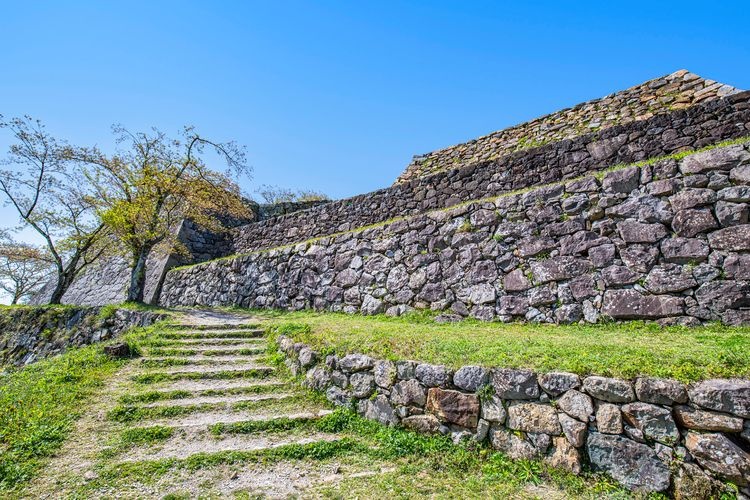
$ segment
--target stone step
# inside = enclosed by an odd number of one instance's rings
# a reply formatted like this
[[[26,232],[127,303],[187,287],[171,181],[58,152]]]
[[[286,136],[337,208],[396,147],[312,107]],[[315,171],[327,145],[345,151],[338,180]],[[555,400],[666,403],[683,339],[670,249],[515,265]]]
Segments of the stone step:
[[[253,339],[243,338],[245,339],[193,339],[188,338],[184,339],[167,339],[170,340],[159,347],[178,346],[202,346],[206,347],[215,346],[235,346],[239,345],[258,346],[267,346],[266,342],[259,338],[257,342],[253,342]]]
[[[164,400],[158,401],[141,405],[143,407],[188,406],[206,404],[213,404],[224,403],[230,406],[235,403],[244,402],[254,402],[272,400],[278,400],[291,397],[295,394],[288,392],[277,392],[279,393],[261,394],[259,395],[235,394],[219,396],[198,396],[187,398]]]
[[[140,421],[135,427],[148,427],[158,425],[162,425],[175,428],[196,427],[206,430],[214,424],[229,424],[246,421],[268,420],[281,417],[294,418],[309,418],[315,416],[319,417],[332,413],[332,411],[319,405],[314,405],[308,408],[297,408],[286,411],[277,409],[261,408],[257,410],[247,409],[239,410],[221,409],[202,412],[196,412],[176,417],[152,419]]]
[[[225,355],[250,356],[251,355],[263,354],[267,349],[263,346],[259,346],[257,344],[236,348],[232,346],[200,347],[202,348],[189,349],[153,348],[148,350],[149,354],[154,356],[173,357],[187,357],[192,356],[215,357]]]
[[[147,356],[140,359],[140,363],[146,365],[176,366],[194,364],[198,365],[213,364],[220,364],[243,363],[260,360],[264,358],[264,354],[259,353],[257,354],[249,354],[213,355],[209,356],[199,355],[156,357]]]
[[[157,386],[154,390],[160,392],[170,392],[180,390],[197,393],[201,391],[218,390],[227,390],[247,388],[249,390],[254,387],[259,387],[272,385],[283,386],[288,385],[283,380],[271,378],[267,378],[262,380],[252,381],[245,379],[231,379],[227,380],[217,379],[209,379],[181,380],[177,382],[169,382],[163,385]]]
[[[180,366],[166,367],[159,372],[169,374],[192,373],[203,373],[236,372],[255,370],[261,370],[274,371],[273,367],[256,363],[242,362],[244,363],[219,363],[207,364],[195,364]]]
[[[338,435],[326,433],[307,433],[303,436],[264,435],[230,435],[218,438],[204,431],[196,431],[188,429],[154,447],[140,447],[128,452],[121,456],[121,462],[132,462],[173,458],[183,459],[195,454],[207,454],[231,451],[244,452],[266,450],[292,444],[297,444],[301,445],[324,441],[329,442],[337,441],[341,439]]]
[[[234,339],[261,338],[264,336],[264,331],[260,330],[229,330],[225,331],[212,331],[190,332],[165,332],[160,334],[160,338],[171,339],[190,339],[188,338],[201,339],[217,338]]]

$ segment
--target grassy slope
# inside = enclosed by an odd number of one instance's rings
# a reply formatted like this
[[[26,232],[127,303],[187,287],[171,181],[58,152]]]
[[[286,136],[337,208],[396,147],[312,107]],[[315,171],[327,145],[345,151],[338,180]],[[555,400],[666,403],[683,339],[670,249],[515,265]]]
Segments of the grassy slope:
[[[57,451],[73,428],[73,424],[86,409],[86,401],[101,388],[105,380],[114,374],[124,362],[110,359],[102,352],[102,345],[98,344],[70,350],[63,354],[43,360],[22,369],[14,370],[0,376],[0,497],[29,480],[46,459]],[[125,339],[133,346],[154,328],[142,328],[126,335]]]
[[[345,353],[360,352],[388,359],[410,359],[447,365],[454,368],[470,364],[501,367],[523,367],[543,372],[561,370],[574,372],[582,375],[593,374],[628,378],[641,375],[675,378],[686,382],[715,377],[750,377],[750,327],[728,327],[713,325],[695,328],[672,327],[664,328],[652,323],[634,322],[614,324],[555,326],[551,325],[488,323],[468,320],[452,324],[437,324],[428,315],[416,315],[399,318],[309,312],[273,313],[257,312],[277,333],[286,333],[325,352]]]

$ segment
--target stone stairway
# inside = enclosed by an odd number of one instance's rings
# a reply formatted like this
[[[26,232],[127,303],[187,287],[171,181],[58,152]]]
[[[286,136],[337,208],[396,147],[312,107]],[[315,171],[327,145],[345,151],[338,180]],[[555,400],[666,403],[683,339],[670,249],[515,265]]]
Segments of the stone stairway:
[[[260,328],[251,324],[209,321],[196,322],[192,316],[187,324],[163,329],[143,343],[142,356],[129,362],[103,391],[94,409],[80,420],[77,430],[39,480],[33,483],[24,497],[49,498],[161,498],[171,494],[173,498],[228,497],[243,495],[275,497],[299,496],[319,484],[329,484],[351,476],[378,473],[379,466],[354,462],[348,465],[346,453],[317,459],[318,451],[351,439],[336,433],[317,430],[314,422],[333,412],[329,404],[289,381],[284,373],[267,362],[267,343]]]

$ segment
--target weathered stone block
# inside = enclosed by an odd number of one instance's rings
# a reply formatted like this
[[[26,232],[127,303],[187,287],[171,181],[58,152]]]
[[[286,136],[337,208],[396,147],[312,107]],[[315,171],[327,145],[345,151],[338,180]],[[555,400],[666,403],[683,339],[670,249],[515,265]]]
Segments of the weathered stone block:
[[[588,376],[583,381],[583,391],[592,396],[600,400],[615,403],[625,403],[634,401],[635,397],[632,385],[630,382],[623,380],[598,376]]]
[[[442,425],[435,415],[414,415],[402,419],[401,422],[404,428],[424,434],[439,434]]]
[[[602,313],[616,319],[651,319],[684,314],[684,299],[680,297],[668,296],[651,296],[643,295],[635,290],[628,289],[626,290],[609,290],[605,292],[602,308]]]
[[[489,377],[488,372],[486,369],[479,366],[466,366],[459,369],[454,373],[453,382],[455,386],[466,391],[473,392],[477,391],[481,387],[488,383]]]
[[[551,396],[556,397],[572,389],[578,388],[581,384],[581,380],[579,376],[573,373],[561,372],[549,372],[538,376],[538,382],[540,386],[545,392]]]
[[[594,413],[594,407],[590,396],[573,389],[571,389],[564,394],[557,402],[558,407],[570,416],[574,417],[583,422],[588,422],[589,417]]]
[[[476,428],[478,420],[480,408],[478,395],[470,394],[466,394],[458,391],[450,390],[445,390],[433,387],[428,390],[426,407],[426,411],[437,416],[440,421],[449,423],[468,428]]]
[[[675,417],[678,423],[685,428],[696,430],[735,433],[740,433],[743,429],[743,418],[735,417],[722,413],[700,410],[687,406],[678,406],[674,409]]]
[[[750,455],[735,444],[722,434],[707,433],[703,434],[690,431],[685,440],[685,446],[698,463],[704,468],[731,482],[743,486],[750,484]]]
[[[492,396],[488,397],[482,397],[481,402],[481,418],[486,421],[503,424],[506,421],[507,413],[504,407],[501,399],[496,396]]]
[[[671,415],[671,411],[660,406],[647,403],[637,402],[623,405],[621,409],[625,421],[632,426],[640,431],[646,439],[658,441],[663,443],[672,444],[677,442],[679,438],[679,433],[676,425]]]
[[[350,354],[340,359],[338,363],[339,369],[345,373],[353,373],[371,369],[374,365],[374,361],[371,357],[361,354]]]
[[[741,225],[722,229],[713,232],[708,235],[709,243],[712,249],[732,251],[750,251],[750,224]]]
[[[391,392],[391,401],[394,405],[409,406],[424,407],[426,400],[426,390],[417,380],[411,379],[409,380],[403,380],[396,383]]]
[[[552,406],[538,403],[512,403],[508,409],[508,417],[507,426],[512,429],[528,432],[548,434],[549,435],[558,435],[562,433],[562,429],[555,410]]]
[[[688,397],[686,386],[679,382],[671,380],[648,377],[639,377],[635,383],[635,391],[637,398],[641,401],[655,404],[672,405],[675,403],[687,403]]]
[[[670,484],[670,472],[668,466],[661,461],[650,447],[619,436],[591,432],[587,440],[587,451],[591,462],[594,467],[607,473],[631,490],[643,492],[656,492],[666,490]]]
[[[732,379],[713,379],[695,383],[688,391],[691,402],[709,409],[732,414],[744,418],[750,418],[750,380]]]
[[[620,409],[617,405],[608,403],[603,403],[598,405],[595,417],[598,431],[602,433],[613,434],[621,434],[623,430],[622,414]]]
[[[442,365],[434,365],[423,363],[416,366],[415,375],[418,380],[428,387],[447,387],[450,383],[451,377],[451,373],[449,369]]]
[[[689,209],[676,212],[672,222],[672,228],[678,236],[689,237],[691,238],[703,233],[719,227],[717,222],[711,210],[707,209]]]
[[[532,371],[523,369],[505,369],[501,368],[492,370],[491,375],[491,381],[496,393],[500,398],[518,400],[535,399],[539,397],[539,387],[535,375]]]

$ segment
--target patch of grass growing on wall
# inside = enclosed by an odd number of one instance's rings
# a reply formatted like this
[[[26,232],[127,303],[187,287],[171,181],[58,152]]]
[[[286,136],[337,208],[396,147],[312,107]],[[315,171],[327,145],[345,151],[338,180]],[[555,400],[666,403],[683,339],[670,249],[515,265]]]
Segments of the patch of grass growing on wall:
[[[70,350],[64,354],[37,363],[0,377],[0,496],[15,489],[33,476],[38,467],[42,465],[45,459],[57,451],[72,428],[74,422],[85,409],[85,402],[122,363],[108,358],[102,351],[101,346],[89,346]]]
[[[750,377],[750,327],[730,327],[714,324],[694,328],[680,327],[662,327],[656,324],[639,321],[590,325],[504,324],[470,320],[449,324],[436,324],[429,315],[420,314],[396,318],[306,311],[289,313],[258,311],[256,316],[265,317],[272,336],[283,333],[311,345],[323,354],[360,352],[381,358],[396,360],[412,359],[430,363],[444,364],[453,368],[473,364],[491,367],[517,367],[533,369],[540,372],[561,371],[627,378],[643,375],[671,378],[687,382],[716,377]]]

